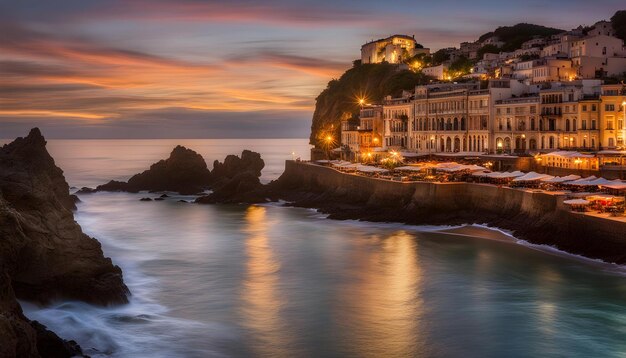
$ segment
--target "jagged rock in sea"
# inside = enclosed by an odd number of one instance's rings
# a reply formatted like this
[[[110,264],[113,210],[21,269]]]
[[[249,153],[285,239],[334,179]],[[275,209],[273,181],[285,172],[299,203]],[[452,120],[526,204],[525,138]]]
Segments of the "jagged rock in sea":
[[[40,339],[46,339],[46,344],[42,341],[42,347],[59,346],[55,343],[50,343],[53,337],[31,322],[23,315],[16,298],[33,301],[43,304],[55,299],[73,299],[101,305],[127,303],[128,290],[123,282],[121,269],[104,256],[99,242],[83,233],[81,228],[73,218],[74,199],[69,193],[69,187],[60,169],[46,150],[46,141],[36,127],[28,135],[0,148],[0,343],[0,356],[18,356],[22,357],[59,356],[37,350]]]
[[[193,194],[200,192],[209,185],[210,173],[202,156],[194,151],[181,146],[178,146],[173,149],[168,159],[162,160],[151,165],[149,169],[132,177],[126,182],[115,181],[113,180],[106,184],[97,186],[96,191],[114,191],[137,192],[144,190],[151,191],[173,191],[184,195]]]
[[[228,203],[251,202],[259,202],[264,201],[264,197],[255,195],[262,187],[259,178],[263,169],[265,164],[259,153],[253,152],[248,150],[244,150],[240,157],[233,155],[228,155],[222,164],[216,160],[211,174],[211,185],[212,193],[198,198],[195,202],[202,203]]]

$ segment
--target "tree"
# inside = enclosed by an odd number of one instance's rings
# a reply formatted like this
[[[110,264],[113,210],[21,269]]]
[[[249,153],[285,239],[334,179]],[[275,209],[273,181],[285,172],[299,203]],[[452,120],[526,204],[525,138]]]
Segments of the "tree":
[[[453,77],[459,77],[466,74],[470,73],[473,67],[474,63],[465,56],[461,56],[451,64],[448,68],[448,73]]]
[[[500,49],[497,46],[490,44],[483,46],[477,51],[477,57],[478,59],[482,59],[484,54],[487,53],[491,53],[496,54],[500,53]]]
[[[438,65],[450,59],[450,55],[446,49],[441,49],[437,51],[432,55],[432,64],[434,65]]]
[[[495,31],[484,34],[479,38],[480,43],[488,38],[496,35],[500,41],[504,42],[504,44],[501,48],[502,51],[509,52],[521,48],[521,44],[537,36],[541,37],[545,37],[564,32],[564,30],[526,23],[520,23],[513,26],[508,26],[498,27]]]
[[[428,83],[428,79],[423,74],[405,70],[399,71],[397,65],[381,63],[379,64],[364,64],[350,68],[338,79],[331,80],[323,91],[317,96],[315,109],[312,120],[310,142],[318,148],[324,147],[324,139],[328,133],[334,138],[340,138],[341,120],[346,112],[352,116],[359,113],[361,107],[358,98],[364,98],[369,103],[378,103],[387,95],[397,96],[404,90],[413,90],[416,85]]]
[[[611,18],[612,26],[615,32],[616,37],[626,41],[626,10],[620,10],[615,13]]]

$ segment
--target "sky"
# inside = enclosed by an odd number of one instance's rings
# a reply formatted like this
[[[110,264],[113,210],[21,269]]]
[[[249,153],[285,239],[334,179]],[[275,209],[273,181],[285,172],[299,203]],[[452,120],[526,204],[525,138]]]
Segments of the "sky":
[[[365,42],[397,33],[413,35],[419,43],[434,50],[473,40],[496,27],[525,22],[566,29],[610,18],[615,11],[624,7],[622,1],[604,0],[452,1],[448,0],[424,1],[229,0],[225,1],[173,0],[0,0],[0,138],[23,136],[36,125],[50,138],[307,138],[316,97],[331,79],[339,77],[360,55],[360,46]]]

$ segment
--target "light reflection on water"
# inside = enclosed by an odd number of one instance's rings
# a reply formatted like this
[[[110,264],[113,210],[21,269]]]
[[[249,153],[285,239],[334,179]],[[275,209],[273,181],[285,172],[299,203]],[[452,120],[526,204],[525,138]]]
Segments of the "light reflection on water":
[[[250,331],[250,345],[253,351],[260,356],[271,357],[294,356],[293,339],[285,318],[281,313],[286,297],[281,296],[278,287],[280,283],[279,271],[281,265],[275,258],[270,244],[267,230],[268,226],[274,224],[266,216],[266,207],[250,206],[245,213],[246,226],[244,231],[247,235],[246,242],[246,275],[242,283],[241,298],[241,321]]]

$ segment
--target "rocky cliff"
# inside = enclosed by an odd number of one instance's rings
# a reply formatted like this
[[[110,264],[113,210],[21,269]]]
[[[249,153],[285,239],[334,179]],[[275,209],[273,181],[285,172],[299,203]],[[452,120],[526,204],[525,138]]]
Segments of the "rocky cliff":
[[[37,324],[29,321],[24,317],[15,298],[33,301],[43,304],[56,299],[73,299],[101,305],[115,304],[127,302],[128,289],[123,282],[121,269],[104,256],[99,242],[83,233],[73,216],[74,198],[69,195],[69,188],[60,169],[46,150],[46,142],[38,129],[33,129],[27,137],[18,139],[0,148],[0,343],[0,356],[36,357],[40,356],[69,356],[70,352],[56,354],[38,351],[37,346],[48,350],[65,347],[63,342],[54,342],[50,333]]]
[[[260,181],[261,172],[265,164],[259,153],[253,152],[248,150],[244,150],[240,157],[233,155],[228,155],[223,162],[215,161],[211,173],[211,182],[210,187],[213,193],[198,198],[195,202],[202,203],[229,203],[252,202],[260,202],[265,200],[261,191],[263,187]]]
[[[202,156],[194,151],[181,146],[178,146],[173,149],[168,159],[162,160],[151,165],[149,169],[133,176],[127,182],[113,181],[97,187],[95,191],[119,191],[136,192],[144,190],[153,191],[173,191],[182,194],[194,194],[202,191],[208,187],[210,180],[210,173]],[[86,188],[83,193],[90,192]]]

